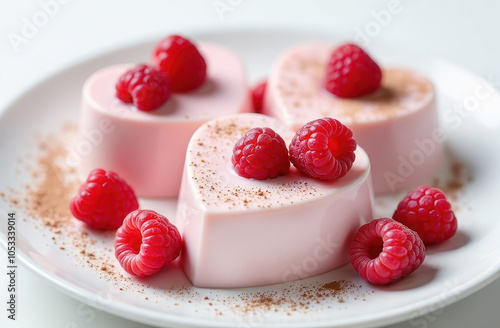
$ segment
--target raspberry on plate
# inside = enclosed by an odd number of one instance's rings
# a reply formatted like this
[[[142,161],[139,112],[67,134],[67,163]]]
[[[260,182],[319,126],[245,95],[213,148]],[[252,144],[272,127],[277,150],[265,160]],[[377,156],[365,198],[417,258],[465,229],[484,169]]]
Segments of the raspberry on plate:
[[[340,178],[350,170],[355,159],[355,150],[357,146],[355,141],[352,137],[352,131],[340,122],[332,118],[326,117],[309,122],[298,130],[292,140],[289,149],[291,163],[302,173],[318,179],[329,180]]]
[[[355,235],[349,251],[350,261],[355,271],[359,273],[362,278],[374,284],[386,284],[396,280],[416,270],[423,263],[425,256],[425,247],[421,239],[416,233],[397,221],[387,218],[381,218],[370,222],[360,227]]]
[[[338,97],[347,98],[353,98],[369,94],[375,92],[380,88],[382,76],[381,70],[378,65],[374,62],[370,56],[359,47],[353,44],[344,44],[335,49],[331,55],[329,62],[326,69],[326,75],[324,85],[327,90]]]
[[[169,98],[171,93],[170,88],[170,84],[168,80],[162,72],[152,67],[145,65],[139,65],[129,70],[121,76],[116,84],[116,94],[119,99],[126,103],[133,103],[139,110],[146,111],[151,111],[156,109],[166,102]]]
[[[419,187],[408,193],[404,199],[399,204],[393,215],[393,219],[402,223],[411,229],[416,231],[425,244],[440,243],[452,237],[455,233],[457,229],[457,221],[450,204],[447,200],[445,194],[439,189],[424,185]]]
[[[117,230],[114,243],[115,255],[121,265],[129,274],[140,277],[151,275],[157,272],[165,265],[178,257],[182,247],[182,242],[181,237],[176,227],[169,222],[167,218],[151,210],[137,210],[128,214],[124,220],[122,226]]]
[[[206,71],[207,69],[205,60],[194,44],[184,37],[177,35],[172,35],[160,41],[155,48],[152,57],[152,64],[160,68],[167,77],[170,82],[171,86],[173,92],[185,92],[193,90],[202,85],[206,78]]]
[[[117,229],[122,223],[126,215],[139,207],[136,196],[132,188],[114,172],[101,169],[95,169],[89,175],[86,181],[81,185],[78,194],[70,202],[70,209],[73,215],[93,228],[98,229]]]
[[[266,128],[255,128],[248,130],[242,138],[238,140],[233,149],[232,162],[236,172],[241,176],[247,178],[252,178],[260,180],[271,179],[288,173],[290,165],[287,148],[283,139],[274,130]]]
[[[256,85],[252,90],[252,98],[254,110],[254,112],[258,113],[262,113],[262,109],[265,92],[267,85],[267,81],[265,80]]]

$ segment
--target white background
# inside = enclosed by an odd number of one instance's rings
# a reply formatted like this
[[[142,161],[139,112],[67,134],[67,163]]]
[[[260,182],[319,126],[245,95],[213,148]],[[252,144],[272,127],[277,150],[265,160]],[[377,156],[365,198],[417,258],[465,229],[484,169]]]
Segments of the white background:
[[[160,38],[171,33],[181,33],[205,30],[232,30],[247,28],[288,28],[327,31],[344,36],[348,39],[355,39],[360,30],[369,30],[370,43],[385,44],[397,49],[422,53],[450,61],[485,78],[496,87],[500,87],[500,1],[470,0],[388,0],[340,1],[203,0],[123,1],[69,0],[14,1],[0,0],[0,112],[31,86],[62,69],[99,53],[145,40]],[[0,306],[0,327],[35,327],[147,327],[102,312],[77,301],[56,290],[28,270],[21,268],[18,273],[18,322],[6,321],[5,305]],[[500,320],[500,279],[487,287],[459,302],[418,319],[398,324],[390,327],[498,327]],[[0,304],[6,300],[6,276],[2,272],[0,282]],[[0,252],[0,266],[6,268],[6,255],[3,248]],[[384,17],[381,12],[387,12],[396,3],[397,13]],[[25,26],[37,20],[40,26],[30,29]],[[216,10],[217,5],[226,7],[226,11],[222,12]],[[0,131],[0,142],[6,138]],[[43,15],[44,8],[52,15]]]

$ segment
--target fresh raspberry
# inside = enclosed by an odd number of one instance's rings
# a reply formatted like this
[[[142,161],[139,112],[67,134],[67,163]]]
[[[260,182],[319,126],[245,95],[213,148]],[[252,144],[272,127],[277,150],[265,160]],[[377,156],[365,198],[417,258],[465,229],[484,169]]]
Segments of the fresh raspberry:
[[[206,63],[203,57],[198,50],[195,45],[185,38],[177,35],[172,35],[160,41],[155,47],[152,58],[152,64],[160,68],[167,77],[171,84],[172,92],[185,92],[193,90],[199,87],[206,80]]]
[[[370,222],[360,227],[355,235],[349,251],[350,261],[355,271],[359,273],[362,278],[376,284],[386,284],[398,279],[416,270],[423,263],[425,256],[425,247],[421,239],[416,233],[400,223],[388,218],[382,218]]]
[[[117,229],[122,223],[126,215],[139,207],[136,196],[132,188],[114,172],[101,169],[95,169],[89,175],[86,181],[81,185],[77,196],[71,199],[70,204],[70,209],[73,215],[93,228],[98,229]]]
[[[287,148],[283,139],[275,132],[269,128],[254,128],[247,131],[243,137],[236,143],[233,150],[232,163],[237,173],[241,176],[247,178],[254,178],[260,180],[264,180],[270,178],[274,178],[288,173],[290,165]]]
[[[457,220],[451,208],[451,204],[447,201],[445,194],[439,189],[423,185],[408,193],[404,199],[399,204],[393,216],[393,219],[402,223],[411,229],[416,231],[425,244],[440,243],[452,237],[455,233],[457,229]]]
[[[182,245],[181,237],[176,227],[169,222],[167,218],[151,210],[137,210],[128,214],[124,220],[122,226],[117,230],[114,243],[115,255],[119,262],[126,272],[132,275],[142,277],[154,274],[168,263],[176,259],[181,251]]]
[[[152,67],[145,65],[139,65],[121,75],[116,85],[116,94],[119,99],[126,103],[133,103],[139,110],[146,111],[151,111],[158,108],[168,100],[171,94],[169,81],[162,72]]]
[[[327,180],[331,180],[339,178],[343,176],[350,170],[355,159],[355,150],[357,146],[355,141],[352,137],[352,131],[337,120],[327,117],[311,121],[299,129],[293,138],[289,147],[291,163],[302,173],[318,179]]]
[[[378,65],[359,47],[352,44],[344,44],[334,50],[331,56],[326,69],[326,77],[324,83],[326,90],[339,97],[346,98],[352,98],[362,96],[377,91],[381,84],[382,73]]]
[[[262,109],[265,92],[267,85],[267,81],[263,81],[258,84],[252,89],[252,98],[253,102],[254,112],[258,113],[262,113]]]

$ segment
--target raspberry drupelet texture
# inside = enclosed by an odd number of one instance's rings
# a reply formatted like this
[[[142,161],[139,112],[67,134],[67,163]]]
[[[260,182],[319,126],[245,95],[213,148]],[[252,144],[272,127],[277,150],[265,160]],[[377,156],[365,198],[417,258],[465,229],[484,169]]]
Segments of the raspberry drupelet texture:
[[[126,272],[135,276],[142,277],[154,274],[164,266],[178,257],[182,247],[182,242],[181,237],[176,227],[169,222],[167,218],[151,210],[137,210],[130,213],[124,220],[122,226],[117,230],[114,243],[115,255],[119,262]]]
[[[309,122],[298,130],[291,142],[289,149],[291,163],[302,173],[311,177],[324,180],[331,180],[343,177],[350,170],[355,159],[355,150],[357,146],[355,141],[352,137],[352,131],[337,120],[327,117]]]
[[[388,218],[382,218],[370,222],[360,227],[355,235],[349,251],[350,261],[355,271],[359,273],[362,278],[375,284],[386,284],[396,280],[416,270],[423,263],[425,256],[425,248],[424,244],[418,235],[413,231],[400,223]]]
[[[139,65],[129,70],[121,76],[116,84],[116,94],[119,99],[126,103],[133,103],[139,110],[146,111],[151,111],[156,109],[165,103],[169,98],[171,93],[170,88],[170,84],[168,80],[162,72],[152,67],[145,65]]]
[[[259,113],[261,113],[263,108],[263,102],[265,93],[267,86],[267,81],[263,81],[259,83],[252,89],[252,97],[254,112]]]
[[[347,98],[352,98],[361,96],[375,92],[380,88],[382,76],[382,73],[379,67],[370,57],[370,56],[359,47],[353,44],[344,44],[335,49],[332,53],[326,69],[326,75],[324,85],[327,90],[338,97]]]
[[[207,66],[205,60],[194,44],[184,37],[177,35],[172,35],[160,41],[156,46],[153,52],[152,59],[152,64],[160,68],[170,81],[172,92],[185,92],[193,90],[202,85],[206,78],[207,72]]]
[[[81,185],[77,195],[70,202],[70,209],[73,215],[93,228],[98,229],[117,229],[122,223],[126,215],[139,207],[136,196],[132,188],[114,172],[101,169],[95,169],[89,175],[86,181]]]
[[[433,244],[440,243],[450,238],[456,233],[457,227],[457,221],[451,206],[443,192],[439,189],[424,185],[419,187],[408,193],[404,199],[399,204],[393,216],[393,219],[402,223],[411,229],[416,231],[425,244]]]
[[[252,178],[260,180],[264,180],[270,178],[274,178],[288,173],[290,166],[287,147],[283,139],[276,132],[269,128],[253,128],[246,132],[244,136],[235,144],[232,157],[232,163],[237,174],[246,178]]]

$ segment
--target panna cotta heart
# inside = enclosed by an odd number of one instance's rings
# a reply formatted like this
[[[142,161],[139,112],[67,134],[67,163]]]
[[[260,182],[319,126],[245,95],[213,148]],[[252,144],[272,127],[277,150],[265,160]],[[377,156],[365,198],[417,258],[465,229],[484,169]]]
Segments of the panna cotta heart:
[[[317,275],[348,263],[348,248],[355,232],[361,225],[371,220],[373,195],[371,183],[369,158],[363,149],[358,147],[355,153],[356,158],[351,169],[341,178],[331,181],[316,180],[301,174],[293,166],[288,173],[273,179],[259,180],[242,177],[235,172],[231,159],[236,142],[249,130],[256,127],[267,127],[279,134],[288,146],[295,133],[279,120],[262,114],[246,113],[217,118],[202,125],[193,135],[188,146],[175,222],[184,239],[185,247],[181,254],[183,267],[194,286],[220,288],[257,286],[284,282]]]
[[[355,98],[340,98],[328,92],[324,86],[326,68],[334,47],[327,43],[311,43],[292,48],[282,54],[274,65],[268,80],[263,109],[265,113],[278,118],[295,131],[309,121],[322,117],[331,117],[337,119],[350,128],[358,144],[365,149],[370,158],[375,193],[384,193],[419,184],[432,176],[441,165],[443,153],[443,137],[440,132],[436,110],[434,87],[430,81],[412,70],[400,68],[390,68],[382,69],[382,80],[380,89],[371,94]]]
[[[101,69],[88,78],[83,88],[83,99],[80,126],[81,139],[77,142],[87,145],[80,155],[80,170],[84,176],[97,167],[115,171],[133,187],[139,197],[176,197],[179,191],[186,149],[190,138],[196,129],[209,120],[219,116],[252,111],[252,104],[243,66],[236,54],[224,47],[208,43],[200,43],[199,50],[205,59],[207,68],[207,79],[201,86],[190,92],[172,93],[168,101],[152,112],[139,111],[134,105],[125,103],[116,97],[115,85],[122,74],[133,66],[127,64],[111,66]]]

